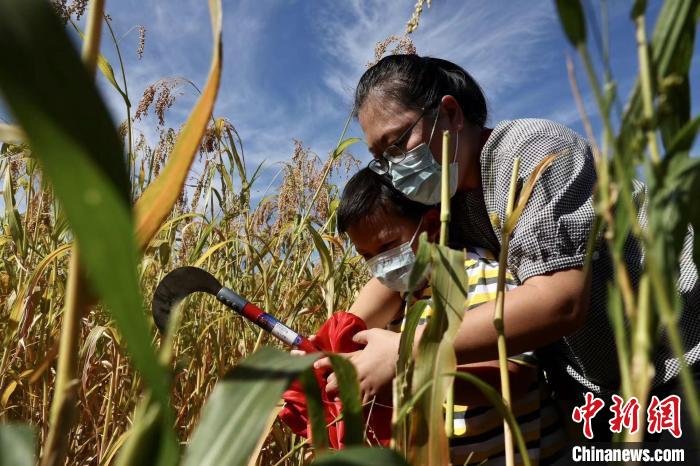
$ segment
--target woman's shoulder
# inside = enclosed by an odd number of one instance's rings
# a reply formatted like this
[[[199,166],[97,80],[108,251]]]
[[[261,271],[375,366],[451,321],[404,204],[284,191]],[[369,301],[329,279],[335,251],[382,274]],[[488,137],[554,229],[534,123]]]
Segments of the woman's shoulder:
[[[571,129],[557,122],[544,119],[518,119],[499,122],[494,128],[481,153],[481,163],[482,179],[494,189],[498,186],[507,191],[514,157],[520,158],[520,177],[527,177],[545,157],[558,153],[562,155],[555,164],[555,170],[562,173],[560,182],[581,171],[592,174],[594,165],[591,147],[586,140]]]
[[[564,142],[588,144],[580,135],[570,128],[562,124],[552,120],[532,118],[524,118],[522,119],[504,120],[495,125],[491,134],[484,147],[484,151],[492,150],[501,152],[519,148],[526,144],[531,144],[543,140],[558,140]]]

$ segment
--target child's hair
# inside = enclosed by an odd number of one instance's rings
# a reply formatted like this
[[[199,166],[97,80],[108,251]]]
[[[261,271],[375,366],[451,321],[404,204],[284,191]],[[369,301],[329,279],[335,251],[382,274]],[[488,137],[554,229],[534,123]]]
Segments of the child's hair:
[[[383,175],[380,175],[366,167],[357,172],[347,183],[342,193],[340,202],[337,212],[337,225],[340,233],[345,233],[356,224],[363,222],[379,220],[383,214],[394,215],[418,221],[432,206],[410,200],[393,187],[390,180]]]

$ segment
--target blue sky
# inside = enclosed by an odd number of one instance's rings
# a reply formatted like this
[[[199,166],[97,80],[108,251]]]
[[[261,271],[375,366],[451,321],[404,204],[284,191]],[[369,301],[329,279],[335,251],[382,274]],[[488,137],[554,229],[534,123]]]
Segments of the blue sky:
[[[299,139],[322,157],[334,148],[350,109],[355,84],[373,56],[375,44],[392,34],[402,34],[414,7],[414,0],[314,0],[310,1],[224,0],[224,51],[223,76],[215,114],[229,118],[242,136],[249,166],[265,161],[264,178],[271,181],[292,152],[294,139]],[[464,66],[482,86],[488,99],[491,126],[503,119],[538,117],[554,119],[583,132],[569,86],[564,57],[570,49],[559,25],[553,1],[464,0],[434,0],[431,8],[425,9],[419,28],[412,36],[419,54],[443,57]],[[210,61],[211,35],[206,0],[136,1],[106,2],[124,55],[131,100],[135,107],[145,87],[162,77],[185,77],[203,86]],[[628,1],[610,0],[610,16],[612,67],[624,103],[637,71],[637,57]],[[168,126],[179,127],[196,98],[190,88],[182,86],[182,94],[168,114]],[[126,117],[120,98],[101,77],[99,82],[118,122]],[[576,59],[580,86],[591,116],[597,113],[581,66]],[[138,35],[135,25],[147,27],[144,58],[136,58]],[[117,72],[118,62],[111,42],[103,42],[103,52]],[[152,114],[138,125],[152,140],[156,123]],[[365,145],[357,143],[350,151],[364,162],[370,159]],[[654,18],[662,2],[651,0],[649,18]],[[696,62],[690,82],[700,82],[700,71]],[[354,121],[348,135],[362,136]],[[698,96],[693,96],[694,115],[698,109]],[[0,108],[0,120],[9,118]],[[596,45],[589,40],[595,58]]]

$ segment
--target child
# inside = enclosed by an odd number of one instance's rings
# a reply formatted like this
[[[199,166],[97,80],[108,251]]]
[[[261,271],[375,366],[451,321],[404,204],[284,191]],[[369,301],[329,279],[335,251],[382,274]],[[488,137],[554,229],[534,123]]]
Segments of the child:
[[[391,327],[401,323],[408,282],[420,233],[426,231],[429,241],[436,241],[440,231],[439,209],[408,200],[391,186],[391,182],[366,167],[351,178],[344,189],[338,211],[338,229],[348,234],[358,252],[366,261],[374,276],[386,286],[396,291],[395,308],[375,309],[368,303],[356,302],[350,311],[361,317],[369,327]],[[526,441],[528,453],[534,464],[549,464],[557,459],[565,440],[556,410],[550,398],[548,389],[532,355],[526,354],[509,359],[509,371],[511,379],[512,407]],[[450,440],[451,459],[454,464],[479,464],[486,459],[490,465],[504,462],[503,419],[474,388],[455,380],[455,400],[462,405],[455,405],[454,435]],[[467,309],[495,298],[498,263],[491,252],[478,248],[467,247],[465,265],[469,283]],[[498,361],[491,361],[460,366],[460,370],[473,372],[495,386],[499,386]],[[506,288],[517,286],[508,272]],[[420,321],[423,326],[430,313],[429,306]],[[422,296],[429,296],[430,290],[426,288],[420,292]],[[333,390],[334,380],[329,379],[329,390]],[[521,459],[516,450],[516,463],[521,464]]]

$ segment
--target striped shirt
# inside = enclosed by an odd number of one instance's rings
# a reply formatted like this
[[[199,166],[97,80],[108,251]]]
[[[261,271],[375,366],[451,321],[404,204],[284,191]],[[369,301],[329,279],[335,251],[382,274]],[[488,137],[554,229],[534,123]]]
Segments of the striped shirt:
[[[558,458],[566,441],[555,406],[553,405],[548,387],[541,372],[533,370],[533,377],[524,396],[513,400],[512,408],[525,439],[532,465],[549,464]],[[480,464],[487,459],[487,466],[505,464],[504,450],[503,419],[495,408],[488,406],[470,406],[454,405],[454,435],[450,440],[451,463],[456,464]],[[483,248],[469,247],[465,251],[466,255],[465,266],[468,282],[467,310],[484,303],[495,299],[497,290],[498,263],[493,254]],[[535,369],[538,365],[531,352],[509,358],[512,361]],[[425,324],[433,310],[427,305],[418,324]],[[516,283],[510,272],[506,272],[506,289],[514,288]],[[430,288],[423,291],[423,298],[429,298],[432,294]],[[516,464],[523,464],[516,451]],[[401,319],[401,329],[406,319]]]

